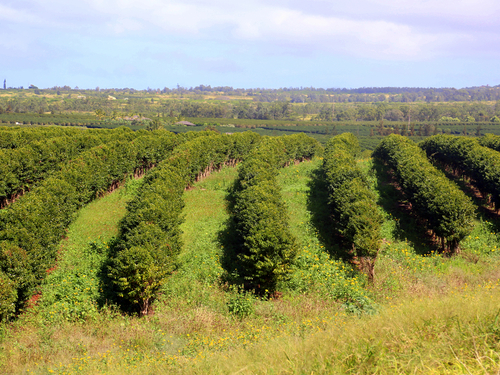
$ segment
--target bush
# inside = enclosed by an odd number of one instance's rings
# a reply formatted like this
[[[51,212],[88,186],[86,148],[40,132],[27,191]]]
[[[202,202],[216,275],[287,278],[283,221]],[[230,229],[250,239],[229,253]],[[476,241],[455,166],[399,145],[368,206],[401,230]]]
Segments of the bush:
[[[228,311],[240,319],[242,319],[251,315],[254,313],[254,300],[253,295],[249,292],[245,292],[244,289],[234,288],[232,293],[229,297],[227,303]]]
[[[16,307],[17,295],[16,283],[9,278],[6,274],[0,271],[0,320],[4,321],[10,318],[14,315]]]
[[[162,284],[163,280],[171,271],[171,262],[162,251],[157,251],[153,248],[135,246],[119,252],[113,259],[110,268],[109,275],[118,288],[118,296],[132,304],[132,306],[138,308],[141,315],[146,315],[150,310],[150,306]]]

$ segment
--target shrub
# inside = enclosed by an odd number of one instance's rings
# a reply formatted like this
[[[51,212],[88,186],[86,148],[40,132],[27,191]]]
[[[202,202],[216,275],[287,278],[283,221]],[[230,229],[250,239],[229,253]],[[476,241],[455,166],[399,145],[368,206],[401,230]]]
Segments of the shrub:
[[[253,314],[254,312],[254,300],[253,295],[249,292],[244,291],[244,289],[234,288],[232,293],[229,297],[227,303],[228,311],[240,319],[242,319]]]
[[[12,280],[4,273],[0,271],[0,320],[4,321],[10,318],[14,315],[16,307],[17,295],[16,283]]]
[[[146,315],[150,310],[150,306],[162,284],[163,280],[171,270],[171,261],[167,258],[163,252],[154,250],[153,248],[135,246],[119,252],[113,259],[110,269],[109,275],[118,288],[118,296],[124,299],[135,307],[139,308],[141,315]]]

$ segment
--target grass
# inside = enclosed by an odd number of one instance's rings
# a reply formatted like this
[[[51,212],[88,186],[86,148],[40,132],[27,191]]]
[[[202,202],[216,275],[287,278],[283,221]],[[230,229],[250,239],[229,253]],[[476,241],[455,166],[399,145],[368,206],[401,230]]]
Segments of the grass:
[[[348,261],[348,254],[331,239],[325,192],[319,177],[320,158],[282,169],[279,178],[290,219],[290,226],[300,245],[300,251],[290,279],[280,283],[281,298],[276,300],[260,299],[250,293],[238,293],[238,287],[224,282],[222,262],[228,219],[226,196],[238,170],[230,168],[212,174],[185,193],[183,248],[176,270],[163,289],[152,316],[141,318],[122,314],[106,302],[101,283],[100,265],[105,262],[107,245],[117,233],[117,223],[124,213],[126,203],[134,193],[138,181],[104,197],[82,210],[63,241],[57,268],[47,278],[39,304],[15,321],[0,327],[0,368],[2,373],[73,374],[239,373],[243,374],[316,373],[496,373],[499,368],[499,267],[497,223],[478,218],[475,231],[464,242],[460,256],[448,259],[433,251],[432,244],[418,228],[416,220],[397,203],[399,197],[370,159],[361,161],[379,198],[380,207],[385,219],[383,230],[385,240],[376,265],[375,283],[371,285]]]
[[[499,303],[500,292],[498,282],[483,285],[473,290],[463,291],[459,294],[452,294],[439,298],[425,298],[413,300],[409,303],[389,304],[376,315],[359,318],[351,316],[342,316],[323,330],[304,338],[291,337],[279,338],[271,342],[253,347],[248,350],[237,350],[223,356],[219,355],[193,367],[189,372],[195,373],[242,374],[311,374],[315,373],[342,374],[494,374],[500,370],[499,340],[500,336]]]
[[[300,250],[289,280],[281,287],[286,291],[290,291],[294,295],[308,293],[317,295],[321,298],[334,300],[342,302],[346,308],[352,311],[371,309],[369,296],[364,287],[366,280],[363,274],[358,273],[349,263],[342,260],[345,255],[332,238],[328,214],[326,207],[326,187],[321,184],[319,170],[322,160],[317,158],[310,162],[306,162],[290,167],[282,169],[279,179],[284,199],[287,205],[291,229],[298,239]]]

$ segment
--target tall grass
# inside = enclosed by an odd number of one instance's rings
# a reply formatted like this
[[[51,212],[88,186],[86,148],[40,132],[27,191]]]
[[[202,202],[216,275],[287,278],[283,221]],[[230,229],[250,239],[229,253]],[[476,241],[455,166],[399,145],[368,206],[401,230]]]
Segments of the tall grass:
[[[500,291],[497,282],[483,285],[473,290],[464,290],[459,294],[452,294],[439,298],[408,299],[397,305],[386,306],[378,315],[359,318],[347,317],[339,319],[325,330],[305,338],[289,337],[278,339],[263,345],[257,345],[247,350],[239,350],[216,356],[190,368],[186,373],[249,374],[434,374],[498,374],[500,370]]]

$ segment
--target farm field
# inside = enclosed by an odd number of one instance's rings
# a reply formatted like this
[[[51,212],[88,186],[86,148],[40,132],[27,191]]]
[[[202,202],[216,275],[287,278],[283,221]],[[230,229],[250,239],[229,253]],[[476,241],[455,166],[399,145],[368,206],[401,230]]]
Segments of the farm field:
[[[345,132],[351,132],[359,138],[362,148],[373,150],[384,136],[392,133],[406,135],[417,141],[434,134],[447,134],[479,136],[489,133],[500,135],[500,105],[498,87],[484,87],[458,91],[449,89],[432,90],[389,88],[378,88],[381,92],[374,91],[375,88],[347,90],[303,88],[270,90],[264,89],[250,89],[246,90],[223,87],[214,88],[201,85],[195,88],[157,89],[140,90],[128,89],[84,90],[67,87],[56,87],[49,89],[9,89],[0,91],[0,124],[4,126],[20,126],[24,127],[53,125],[67,127],[100,128],[114,129],[123,125],[133,130],[162,128],[177,133],[201,130],[211,127],[222,133],[244,131],[250,128],[262,135],[279,136],[303,132],[325,144],[330,137]],[[182,125],[183,120],[195,125]]]
[[[376,260],[373,284],[357,268],[355,259],[339,237],[334,236],[328,208],[328,190],[321,173],[323,158],[317,157],[280,169],[276,179],[289,220],[290,232],[296,237],[297,253],[288,277],[278,282],[274,297],[248,292],[231,283],[233,270],[228,262],[233,234],[230,192],[240,168],[225,166],[192,185],[183,195],[182,247],[176,261],[175,270],[161,288],[150,314],[141,318],[121,312],[111,297],[107,277],[108,258],[119,234],[119,222],[126,214],[126,204],[138,196],[145,179],[129,179],[125,185],[82,208],[58,247],[57,265],[47,276],[31,306],[14,321],[2,324],[0,332],[0,367],[3,373],[71,374],[241,373],[437,373],[496,373],[500,369],[499,342],[500,323],[498,318],[500,269],[499,242],[500,219],[497,213],[483,207],[484,201],[473,194],[464,180],[456,179],[478,209],[474,217],[473,230],[460,243],[460,252],[450,258],[440,253],[440,245],[425,228],[407,204],[388,167],[364,153],[357,161],[376,200],[382,220],[380,234],[383,241]]]

